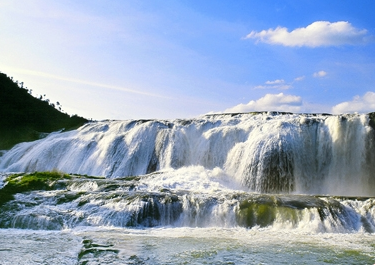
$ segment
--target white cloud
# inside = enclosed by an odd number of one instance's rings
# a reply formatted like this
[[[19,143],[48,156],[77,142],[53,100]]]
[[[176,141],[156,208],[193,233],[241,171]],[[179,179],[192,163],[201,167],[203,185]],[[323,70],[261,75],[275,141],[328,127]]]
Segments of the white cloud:
[[[358,96],[358,95],[354,97],[352,101],[343,102],[332,107],[332,113],[338,114],[343,113],[352,113],[356,112],[363,113],[374,112],[375,110],[375,93],[370,91],[369,91],[362,97]]]
[[[225,110],[224,112],[229,113],[246,112],[255,111],[273,111],[296,112],[300,112],[302,108],[302,100],[300,96],[291,95],[287,95],[283,93],[277,94],[267,94],[263,97],[257,100],[252,100],[246,104],[240,104],[233,107]]]
[[[287,90],[293,87],[290,85],[284,84],[286,85],[263,85],[255,86],[254,89],[270,89],[283,90]]]
[[[277,79],[279,80],[270,81],[266,81],[265,84],[269,85],[282,84],[286,82],[282,79]]]
[[[318,71],[320,72],[315,72],[313,75],[313,77],[318,78],[319,77],[323,77],[327,75],[327,72],[323,71]]]
[[[290,32],[284,27],[278,27],[274,29],[263,30],[259,32],[253,31],[244,38],[247,39],[254,39],[258,41],[270,44],[275,44],[293,47],[300,47],[305,46],[310,47],[329,46],[352,45],[367,43],[369,39],[366,28],[361,30],[354,27],[348,22],[342,21],[332,23],[327,21],[316,21],[304,28],[298,28]]]
[[[253,89],[272,89],[283,90],[287,90],[293,87],[289,84],[285,84],[285,80],[281,79],[277,79],[277,80],[270,81],[266,81],[264,84],[266,85],[259,85],[254,87]]]
[[[302,76],[295,78],[294,81],[301,81],[305,79],[305,76]]]

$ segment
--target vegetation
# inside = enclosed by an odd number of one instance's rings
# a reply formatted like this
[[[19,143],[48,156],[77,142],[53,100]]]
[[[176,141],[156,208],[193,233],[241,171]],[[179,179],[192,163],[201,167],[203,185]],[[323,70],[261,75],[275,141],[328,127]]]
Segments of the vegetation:
[[[11,175],[6,178],[6,184],[0,191],[0,206],[14,198],[13,195],[19,193],[36,190],[50,190],[54,189],[53,185],[57,180],[66,179],[70,179],[71,177],[70,175],[59,172],[54,171],[52,172],[38,172],[26,174],[15,174]]]
[[[61,106],[59,102],[55,103],[50,103],[49,99],[45,99],[45,95],[38,98],[31,96],[32,91],[23,87],[23,82],[14,81],[4,73],[0,73],[0,149],[8,149],[19,142],[28,141],[39,139],[41,133],[48,133],[63,129],[67,130],[79,127],[89,120],[76,115],[70,116],[65,113],[61,112]]]
[[[276,204],[271,200],[258,202],[250,200],[245,200],[240,203],[240,210],[237,216],[237,222],[241,225],[247,227],[253,227],[257,225],[264,227],[268,226],[272,224],[276,218]]]

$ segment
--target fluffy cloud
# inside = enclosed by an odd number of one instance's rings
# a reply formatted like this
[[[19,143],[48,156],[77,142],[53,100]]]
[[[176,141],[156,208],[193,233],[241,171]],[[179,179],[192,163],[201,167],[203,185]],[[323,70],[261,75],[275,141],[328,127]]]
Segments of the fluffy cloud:
[[[313,75],[313,77],[318,78],[319,77],[323,77],[327,75],[327,72],[323,71],[318,71],[320,72],[315,72]]]
[[[342,21],[331,23],[327,21],[317,21],[304,28],[298,28],[290,32],[284,27],[278,27],[274,29],[263,30],[259,32],[253,31],[244,38],[247,39],[254,39],[258,41],[270,44],[275,44],[294,47],[295,46],[299,47],[304,46],[310,47],[329,46],[352,45],[366,43],[369,39],[366,28],[361,30],[354,27],[348,22]]]
[[[224,111],[224,112],[229,113],[245,112],[258,111],[273,111],[296,112],[300,112],[302,107],[302,101],[301,97],[293,95],[287,95],[283,93],[277,94],[267,94],[263,97],[257,100],[252,100],[246,104],[240,104]]]
[[[332,113],[338,114],[343,113],[351,113],[355,112],[362,113],[374,112],[375,110],[375,93],[369,91],[362,97],[358,96],[358,95],[354,97],[352,101],[343,102],[337,105],[332,108]]]

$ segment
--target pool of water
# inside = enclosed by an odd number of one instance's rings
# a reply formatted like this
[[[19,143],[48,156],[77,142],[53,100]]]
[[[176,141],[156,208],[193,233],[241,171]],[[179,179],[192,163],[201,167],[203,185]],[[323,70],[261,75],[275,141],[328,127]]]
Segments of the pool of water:
[[[204,228],[165,228],[130,229],[118,228],[82,227],[71,230],[55,231],[38,231],[14,229],[0,229],[0,264],[375,264],[375,235],[366,233],[329,233],[317,234],[286,231],[281,232],[272,229],[222,228],[218,227]]]

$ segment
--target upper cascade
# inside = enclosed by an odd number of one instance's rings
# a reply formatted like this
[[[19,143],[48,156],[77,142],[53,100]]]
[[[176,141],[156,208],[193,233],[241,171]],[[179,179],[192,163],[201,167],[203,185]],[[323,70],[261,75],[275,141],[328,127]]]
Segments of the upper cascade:
[[[370,116],[357,114],[337,115],[315,114],[299,114],[268,112],[259,113],[225,114],[208,115],[194,119],[181,119],[172,121],[160,120],[140,120],[91,122],[73,131],[51,134],[44,139],[19,144],[0,157],[0,171],[9,172],[25,172],[57,170],[69,173],[103,176],[110,178],[148,174],[157,171],[171,170],[192,166],[201,166],[208,170],[220,169],[235,182],[239,182],[251,191],[266,193],[282,193],[325,194],[363,196],[375,196],[375,131],[372,127]]]

